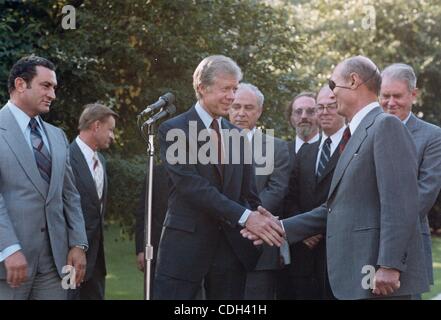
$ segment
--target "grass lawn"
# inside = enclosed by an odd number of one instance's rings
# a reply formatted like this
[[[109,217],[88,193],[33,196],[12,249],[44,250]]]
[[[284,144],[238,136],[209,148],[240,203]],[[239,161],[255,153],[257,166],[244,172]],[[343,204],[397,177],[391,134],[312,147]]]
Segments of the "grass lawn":
[[[144,278],[142,273],[137,270],[136,265],[136,261],[134,241],[121,238],[118,225],[109,225],[105,232],[105,247],[107,267],[106,290],[106,299],[115,300],[143,300],[143,288]],[[430,299],[441,293],[441,237],[433,237],[433,254],[435,283],[430,292],[423,295],[423,299]]]
[[[123,239],[120,235],[120,230],[118,225],[109,225],[105,231],[105,252],[107,268],[106,287],[106,299],[113,300],[143,300],[143,286],[144,280],[143,273],[139,271],[136,266],[136,260],[134,240]]]

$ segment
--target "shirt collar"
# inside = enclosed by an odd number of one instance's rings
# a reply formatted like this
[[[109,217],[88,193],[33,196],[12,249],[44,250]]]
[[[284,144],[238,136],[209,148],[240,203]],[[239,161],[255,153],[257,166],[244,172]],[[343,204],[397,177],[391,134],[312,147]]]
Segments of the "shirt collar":
[[[412,114],[412,112],[409,112],[408,116],[401,122],[405,125],[406,125]]]
[[[22,132],[25,133],[25,132],[29,125],[29,123],[31,119],[25,112],[9,100],[7,104],[8,107],[11,112],[16,120]],[[43,128],[42,121],[40,117],[41,116],[36,116],[35,118],[41,130]]]
[[[355,131],[365,116],[371,111],[377,107],[379,107],[379,105],[377,101],[376,101],[367,105],[357,112],[354,116],[349,124],[350,131],[352,135],[353,135]]]
[[[86,159],[89,164],[92,163],[93,163],[93,158],[96,152],[91,148],[78,136],[77,136],[75,140],[79,147]]]
[[[256,131],[256,127],[254,127],[254,128],[250,130],[247,132],[247,136],[250,142],[251,142]]]
[[[320,147],[321,149],[325,141],[328,137],[331,139],[331,144],[336,145],[338,145],[340,142],[342,138],[344,130],[346,129],[346,125],[344,125],[344,126],[337,131],[337,132],[330,136],[327,136],[323,131],[322,138],[320,143]]]
[[[200,117],[204,124],[207,129],[209,129],[213,120],[213,118],[204,108],[200,103],[199,101],[198,101],[195,106],[195,109],[199,117]],[[219,128],[222,128],[221,123],[222,117],[219,117],[215,120],[217,120],[219,124]]]
[[[295,153],[299,153],[298,152],[302,146],[305,142],[305,141],[301,139],[298,135],[296,135],[295,140]],[[307,142],[305,143],[311,144],[316,142],[319,141],[320,137],[320,135],[318,132],[314,137]]]

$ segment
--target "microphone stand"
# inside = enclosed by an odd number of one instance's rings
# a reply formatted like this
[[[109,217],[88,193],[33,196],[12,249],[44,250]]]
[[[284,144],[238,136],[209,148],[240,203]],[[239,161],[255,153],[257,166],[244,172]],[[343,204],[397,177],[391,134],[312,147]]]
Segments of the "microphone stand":
[[[151,276],[152,272],[151,263],[153,259],[153,255],[154,249],[151,242],[152,216],[152,200],[153,178],[154,152],[155,151],[154,144],[155,130],[156,132],[155,122],[160,119],[168,115],[175,113],[176,109],[175,105],[171,104],[166,109],[167,112],[161,111],[159,112],[141,125],[142,112],[138,117],[138,126],[140,129],[142,136],[147,143],[148,169],[148,181],[146,178],[146,183],[147,197],[145,197],[144,228],[144,255],[145,259],[144,274],[144,300],[151,300]]]
[[[154,152],[155,123],[148,124],[144,123],[140,128],[141,134],[147,143],[148,169],[148,179],[146,179],[146,185],[147,195],[145,198],[144,227],[144,257],[145,261],[144,266],[144,300],[151,300],[151,276],[152,272],[151,267],[151,263],[153,259],[153,251],[154,249],[151,242],[152,214],[152,200],[153,178]],[[140,116],[138,116],[138,124],[140,121]]]

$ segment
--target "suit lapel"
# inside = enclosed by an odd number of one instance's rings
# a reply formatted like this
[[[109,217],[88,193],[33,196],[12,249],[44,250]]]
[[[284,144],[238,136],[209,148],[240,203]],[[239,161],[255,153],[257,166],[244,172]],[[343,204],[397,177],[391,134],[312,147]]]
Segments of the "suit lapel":
[[[412,112],[411,115],[406,124],[406,126],[411,133],[418,131],[419,127],[419,120]]]
[[[339,183],[346,169],[353,158],[354,155],[360,147],[367,135],[366,131],[373,123],[375,119],[379,114],[383,112],[378,106],[372,110],[364,117],[355,131],[352,135],[347,144],[336,165],[328,197],[329,198],[332,194]]]
[[[339,157],[339,145],[338,145],[330,159],[326,165],[325,169],[322,175],[318,178],[317,183],[318,184],[331,172],[333,171],[338,161]]]
[[[64,172],[63,168],[66,160],[67,152],[67,147],[65,142],[61,135],[57,131],[54,127],[47,125],[47,122],[42,121],[43,125],[50,147],[51,159],[52,165],[51,178],[49,187],[48,196],[46,202],[49,202],[55,194],[55,191],[60,189],[59,183],[64,183],[64,177],[62,177],[63,172]]]
[[[1,111],[0,116],[0,128],[2,128],[6,131],[4,137],[6,142],[17,159],[18,162],[28,177],[31,182],[42,196],[45,199],[48,193],[46,184],[42,178],[38,169],[34,155],[19,126],[13,115],[9,109],[4,107]]]
[[[222,166],[223,168],[223,188],[227,188],[231,179],[232,179],[235,169],[236,166],[232,165],[233,155],[234,150],[233,149],[233,144],[231,140],[231,138],[229,138],[228,145],[228,159],[224,159],[228,162]],[[222,129],[229,130],[233,129],[233,128],[226,120],[222,118]],[[227,145],[227,141],[225,141],[227,137],[223,136],[224,140],[224,149]],[[242,140],[241,142],[241,148],[243,145]],[[252,151],[250,148],[250,152]]]
[[[95,183],[86,160],[76,141],[74,141],[72,145],[72,160],[76,165],[81,176],[75,178],[80,180],[85,187],[86,187],[89,194],[92,195],[95,202],[98,203],[100,202],[98,196]],[[106,178],[105,181],[106,183]]]

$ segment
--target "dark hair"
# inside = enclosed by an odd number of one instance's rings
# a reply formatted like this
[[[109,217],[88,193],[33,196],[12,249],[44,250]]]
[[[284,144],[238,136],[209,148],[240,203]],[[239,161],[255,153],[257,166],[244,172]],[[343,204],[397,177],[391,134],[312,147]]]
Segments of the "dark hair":
[[[37,73],[36,67],[41,66],[49,69],[55,72],[55,65],[47,59],[33,55],[26,56],[18,60],[13,66],[10,72],[8,80],[8,90],[10,94],[15,88],[15,82],[16,78],[20,78],[24,79],[29,89],[31,82]]]
[[[316,96],[317,96],[315,93],[306,91],[304,91],[294,96],[286,107],[285,111],[285,115],[288,120],[288,122],[292,114],[292,106],[294,102],[298,99],[302,97],[308,97],[313,99],[316,100]]]

